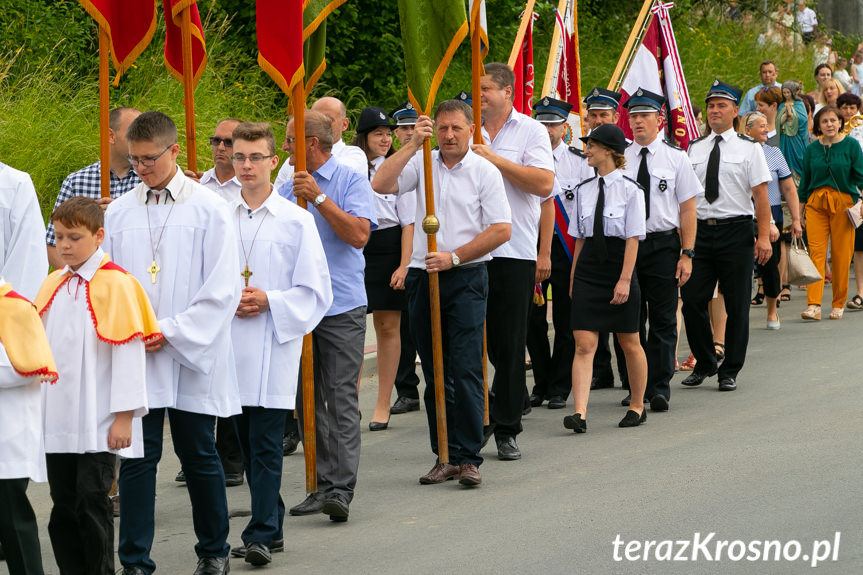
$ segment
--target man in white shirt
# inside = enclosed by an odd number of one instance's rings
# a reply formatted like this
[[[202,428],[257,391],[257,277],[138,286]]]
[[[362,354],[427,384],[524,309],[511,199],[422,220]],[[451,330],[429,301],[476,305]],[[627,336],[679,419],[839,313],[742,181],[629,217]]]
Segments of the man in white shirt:
[[[331,152],[334,157],[341,163],[356,171],[365,177],[368,177],[368,161],[366,155],[359,147],[346,145],[342,139],[343,132],[349,127],[349,119],[346,114],[346,106],[338,98],[327,96],[319,99],[312,104],[311,110],[323,113],[331,120],[334,141]],[[283,184],[290,179],[294,171],[294,166],[285,160],[274,182],[274,189],[280,190]],[[288,151],[287,139],[282,145],[282,151]]]
[[[222,121],[217,125],[213,136],[209,138],[214,163],[214,167],[202,173],[194,174],[188,171],[184,172],[187,176],[197,180],[228,202],[236,200],[240,193],[241,185],[235,174],[234,168],[231,158],[233,152],[232,143],[232,131],[241,122],[237,119],[229,118]]]
[[[435,404],[429,289],[429,272],[438,273],[444,369],[449,462],[437,462],[429,472],[420,478],[420,484],[437,484],[458,476],[461,484],[468,486],[479,485],[484,408],[482,348],[488,278],[486,267],[492,250],[506,242],[511,232],[510,212],[500,171],[469,149],[475,127],[470,107],[456,99],[440,103],[435,115],[438,150],[432,153],[435,212],[440,223],[436,238],[438,251],[429,253],[426,233],[418,226],[414,229],[413,252],[406,280],[411,329],[421,358],[426,384],[425,399],[432,451],[438,455],[437,420]],[[425,198],[422,141],[432,135],[432,120],[423,115],[416,123],[414,137],[380,166],[373,184],[376,193],[405,193],[414,190]],[[421,221],[426,217],[425,202],[417,201],[416,220]]]
[[[739,116],[742,116],[749,112],[756,110],[756,102],[755,97],[758,92],[763,91],[771,87],[777,87],[781,89],[781,85],[777,80],[778,73],[775,62],[771,60],[761,62],[760,69],[761,84],[758,85],[748,90],[743,98],[739,107]]]
[[[818,23],[816,15],[814,11],[806,6],[806,0],[798,0],[797,5],[798,3],[797,21],[805,44],[811,43],[816,38],[815,29]]]
[[[489,292],[487,311],[487,338],[488,358],[496,370],[490,392],[490,430],[486,430],[486,437],[493,430],[500,460],[517,460],[522,456],[514,438],[522,431],[521,418],[527,398],[524,358],[529,307],[534,292],[541,199],[549,196],[554,186],[554,163],[547,131],[538,121],[513,110],[514,73],[505,63],[485,64],[485,75],[481,78],[483,127],[483,144],[471,144],[471,150],[492,163],[501,172],[512,214],[511,238],[492,252],[493,260],[488,264]]]
[[[736,378],[744,363],[748,344],[753,250],[753,212],[758,222],[758,237],[754,244],[754,255],[759,264],[766,262],[772,254],[769,232],[772,222],[766,184],[771,178],[762,147],[750,137],[736,132],[734,128],[738,103],[742,91],[716,79],[706,97],[706,114],[711,133],[690,143],[688,153],[697,176],[704,188],[704,195],[696,198],[697,227],[694,258],[691,278],[681,289],[687,337],[692,351],[697,361],[696,368],[682,383],[688,386],[699,386],[706,378],[719,373],[719,391],[732,391],[736,389]],[[725,360],[718,366],[707,306],[712,298],[717,279],[725,300],[727,315]]]

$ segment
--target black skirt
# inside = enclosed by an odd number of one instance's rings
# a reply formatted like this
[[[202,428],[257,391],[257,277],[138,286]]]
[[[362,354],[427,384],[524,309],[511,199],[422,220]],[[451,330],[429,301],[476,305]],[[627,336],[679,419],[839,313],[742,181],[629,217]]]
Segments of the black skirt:
[[[578,258],[573,277],[571,316],[572,329],[596,332],[627,333],[639,332],[639,319],[641,303],[641,295],[634,269],[628,299],[624,304],[614,306],[610,303],[613,298],[615,286],[619,280],[624,257],[626,239],[611,237],[606,239],[608,257],[605,262],[600,262],[597,257],[595,243],[592,237],[586,239]]]
[[[401,311],[406,309],[406,296],[404,290],[395,290],[390,287],[391,276],[399,266],[401,259],[401,238],[402,228],[398,226],[372,232],[368,242],[364,249],[365,265],[365,287],[368,301],[367,310],[368,314],[376,310]]]

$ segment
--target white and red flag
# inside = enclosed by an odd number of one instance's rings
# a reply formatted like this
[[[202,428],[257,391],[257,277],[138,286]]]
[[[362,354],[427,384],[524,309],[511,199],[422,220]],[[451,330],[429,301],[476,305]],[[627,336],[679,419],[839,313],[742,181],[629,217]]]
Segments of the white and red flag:
[[[513,106],[517,111],[527,115],[532,115],[532,103],[533,99],[535,74],[533,56],[533,41],[532,37],[533,23],[539,16],[534,12],[531,16],[525,32],[521,48],[513,68],[515,76],[515,83],[513,97]]]
[[[619,108],[620,116],[618,126],[622,128],[627,138],[632,138],[627,111],[622,105],[639,87],[666,97],[666,105],[663,110],[664,128],[670,139],[679,146],[686,149],[690,141],[698,137],[697,127],[668,10],[673,7],[673,3],[656,1],[651,9],[650,20],[640,41],[632,54],[629,67],[620,86],[622,97]]]
[[[578,37],[576,4],[574,0],[567,0],[565,7],[557,10],[555,23],[556,31],[554,37],[559,39],[556,45],[552,46],[549,58],[556,61],[549,68],[552,74],[550,82],[550,95],[559,100],[564,101],[572,105],[568,120],[570,132],[563,137],[568,145],[574,145],[580,148],[582,143],[577,139],[583,135],[583,128],[581,114],[582,104],[580,76],[579,41]]]

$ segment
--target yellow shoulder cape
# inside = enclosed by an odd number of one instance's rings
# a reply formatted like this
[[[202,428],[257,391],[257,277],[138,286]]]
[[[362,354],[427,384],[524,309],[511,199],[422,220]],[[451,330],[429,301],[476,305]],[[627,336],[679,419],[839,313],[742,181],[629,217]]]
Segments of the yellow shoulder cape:
[[[7,283],[0,286],[0,339],[15,371],[25,377],[38,377],[44,381],[56,382],[58,375],[57,370],[43,326],[33,305],[27,299],[13,291],[11,285]]]
[[[122,268],[111,262],[107,253],[103,258],[99,268],[87,286],[87,302],[96,333],[100,340],[115,345],[120,345],[140,337],[146,345],[155,342],[163,338],[154,311],[145,292],[136,279]],[[41,317],[50,308],[57,290],[69,280],[73,274],[59,270],[54,272],[43,282],[36,299],[36,307]]]

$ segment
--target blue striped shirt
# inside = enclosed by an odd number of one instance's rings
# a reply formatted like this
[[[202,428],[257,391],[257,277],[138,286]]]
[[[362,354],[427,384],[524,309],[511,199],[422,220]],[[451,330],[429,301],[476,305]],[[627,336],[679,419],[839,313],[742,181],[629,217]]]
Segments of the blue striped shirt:
[[[763,145],[764,153],[772,179],[768,182],[768,198],[771,206],[777,206],[781,204],[782,198],[780,188],[779,181],[791,177],[791,172],[785,159],[780,150],[773,146]]]

